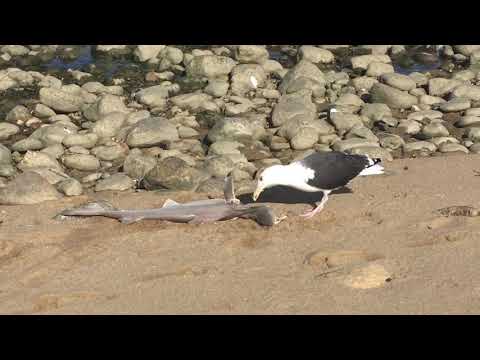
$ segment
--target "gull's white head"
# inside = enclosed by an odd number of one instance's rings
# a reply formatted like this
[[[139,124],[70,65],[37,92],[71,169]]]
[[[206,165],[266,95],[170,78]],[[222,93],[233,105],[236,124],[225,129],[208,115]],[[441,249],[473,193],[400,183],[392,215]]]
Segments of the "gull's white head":
[[[286,179],[286,176],[288,173],[287,167],[282,165],[275,165],[270,167],[269,167],[262,171],[259,177],[257,184],[256,189],[253,195],[253,200],[256,201],[261,193],[266,189],[278,185],[285,185],[283,180]]]

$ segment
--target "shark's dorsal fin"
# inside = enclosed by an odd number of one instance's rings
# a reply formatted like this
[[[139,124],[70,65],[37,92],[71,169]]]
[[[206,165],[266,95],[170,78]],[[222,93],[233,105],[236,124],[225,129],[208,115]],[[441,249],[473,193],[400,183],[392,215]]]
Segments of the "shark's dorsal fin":
[[[232,176],[230,172],[225,179],[224,189],[224,193],[225,201],[228,203],[237,203],[240,202],[236,199],[234,191],[233,177]]]
[[[174,201],[175,200],[167,199],[162,207],[165,208],[170,207],[179,206],[180,204]]]

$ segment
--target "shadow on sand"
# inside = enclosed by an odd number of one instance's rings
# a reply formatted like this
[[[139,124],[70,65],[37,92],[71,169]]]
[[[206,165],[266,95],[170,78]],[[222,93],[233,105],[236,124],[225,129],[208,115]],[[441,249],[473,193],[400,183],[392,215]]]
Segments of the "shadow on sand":
[[[294,204],[314,204],[322,199],[323,195],[321,192],[315,193],[310,193],[304,192],[291,188],[283,186],[277,186],[263,190],[256,202],[259,203],[271,203]],[[254,202],[252,198],[252,193],[238,195],[238,199],[244,204],[249,204]],[[344,187],[334,191],[330,194],[337,194],[352,193],[352,191],[348,188]]]

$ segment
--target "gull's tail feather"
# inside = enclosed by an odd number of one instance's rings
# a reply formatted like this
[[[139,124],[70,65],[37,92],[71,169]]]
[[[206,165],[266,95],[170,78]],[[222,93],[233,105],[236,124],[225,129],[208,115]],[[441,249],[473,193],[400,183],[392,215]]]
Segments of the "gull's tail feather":
[[[378,175],[384,174],[384,167],[379,163],[381,163],[381,159],[377,158],[373,159],[367,156],[365,156],[370,164],[361,172],[360,172],[359,176],[363,176]]]

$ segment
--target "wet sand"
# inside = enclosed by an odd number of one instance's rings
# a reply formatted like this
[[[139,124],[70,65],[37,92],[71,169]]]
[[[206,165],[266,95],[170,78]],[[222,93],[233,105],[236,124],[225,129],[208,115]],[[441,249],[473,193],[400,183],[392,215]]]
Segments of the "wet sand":
[[[432,158],[396,160],[385,164],[390,175],[355,179],[349,186],[350,190],[332,195],[324,211],[309,221],[295,215],[310,209],[307,200],[298,204],[271,204],[278,215],[289,215],[287,219],[273,228],[264,228],[252,221],[242,219],[212,224],[194,225],[149,221],[128,225],[106,218],[77,218],[61,221],[52,219],[61,210],[94,199],[91,195],[26,206],[0,206],[0,313],[5,314],[455,314],[480,313],[480,217],[443,217],[433,212],[440,208],[456,205],[480,206],[480,179],[473,170],[480,170],[480,156],[453,155]],[[178,193],[167,196],[158,192],[94,194],[122,208],[160,207],[169,196],[179,202],[205,198],[203,194]],[[294,202],[277,195],[277,201]]]

